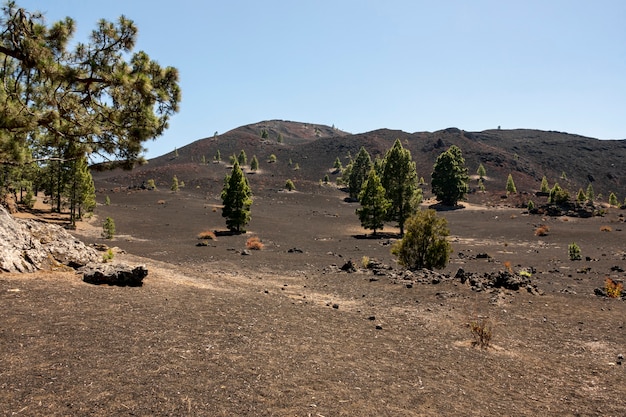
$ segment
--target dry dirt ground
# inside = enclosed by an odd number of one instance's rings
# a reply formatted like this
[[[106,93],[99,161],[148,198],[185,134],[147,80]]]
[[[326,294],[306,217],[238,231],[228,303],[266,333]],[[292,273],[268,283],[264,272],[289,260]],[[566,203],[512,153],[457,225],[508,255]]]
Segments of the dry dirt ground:
[[[454,278],[426,284],[406,280],[389,252],[393,232],[376,239],[366,237],[354,214],[355,205],[343,201],[344,193],[322,187],[314,193],[268,191],[256,197],[247,234],[231,236],[224,233],[217,193],[106,190],[97,196],[100,204],[108,194],[112,204],[97,206],[97,216],[75,232],[84,240],[119,247],[114,260],[146,264],[150,272],[141,288],[125,288],[87,285],[74,272],[62,271],[24,275],[0,274],[0,414],[8,416],[409,416],[623,416],[626,409],[626,363],[618,365],[617,355],[626,354],[625,301],[593,295],[608,276],[623,281],[626,264],[622,211],[611,208],[606,216],[586,219],[530,216],[515,207],[485,205],[477,198],[464,209],[441,212],[448,220],[454,252],[444,273],[454,276],[457,269],[474,272],[529,269],[542,296],[522,290],[474,291]],[[487,350],[473,346],[469,322],[486,317],[494,325],[492,345]],[[381,277],[363,268],[351,274],[338,269],[350,258],[359,267],[364,256],[394,267]],[[118,235],[110,242],[99,237],[101,222],[107,215],[115,219]],[[569,261],[566,246],[574,240],[581,246],[583,261]],[[218,230],[217,239],[199,247],[196,235],[203,230]],[[266,247],[242,254],[249,236],[258,236]],[[543,223],[551,229],[546,237],[536,237],[533,231]]]

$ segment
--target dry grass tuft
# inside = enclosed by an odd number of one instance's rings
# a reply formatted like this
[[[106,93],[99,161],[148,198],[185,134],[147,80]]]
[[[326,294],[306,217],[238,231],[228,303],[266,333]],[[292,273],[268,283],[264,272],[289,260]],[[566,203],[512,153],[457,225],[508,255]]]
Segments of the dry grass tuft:
[[[613,281],[612,279],[607,277],[605,281],[605,290],[608,297],[613,298],[620,298],[623,291],[623,284],[620,282]]]
[[[214,232],[209,230],[208,230],[200,232],[197,236],[199,240],[200,239],[205,239],[212,240],[216,240],[216,236]]]
[[[246,242],[246,247],[251,250],[262,250],[264,247],[264,245],[258,237],[254,236],[249,238]]]
[[[540,225],[535,231],[535,235],[538,236],[547,236],[549,232],[550,229],[549,226],[545,225]]]
[[[611,232],[612,230],[612,228],[611,227],[607,225],[604,225],[600,227],[600,231],[605,232]]]

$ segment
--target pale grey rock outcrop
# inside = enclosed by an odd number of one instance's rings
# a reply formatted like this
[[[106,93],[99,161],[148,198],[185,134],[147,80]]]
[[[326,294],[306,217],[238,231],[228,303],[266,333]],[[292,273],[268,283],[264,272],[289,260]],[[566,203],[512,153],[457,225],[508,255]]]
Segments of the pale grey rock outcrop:
[[[94,249],[87,246],[73,236],[60,226],[34,220],[17,219],[10,215],[4,207],[0,206],[0,271],[9,272],[31,272],[60,264],[66,265],[75,268],[100,261],[101,257]]]

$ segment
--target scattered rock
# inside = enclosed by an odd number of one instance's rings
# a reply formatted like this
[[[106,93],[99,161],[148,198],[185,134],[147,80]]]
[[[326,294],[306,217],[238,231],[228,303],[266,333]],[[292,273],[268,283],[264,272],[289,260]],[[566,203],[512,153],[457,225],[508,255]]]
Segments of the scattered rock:
[[[302,250],[298,248],[291,248],[286,252],[291,253],[303,253],[303,250]]]
[[[118,264],[114,265],[108,264],[90,264],[79,269],[83,274],[83,281],[89,283],[97,285],[105,284],[119,286],[128,286],[135,287],[142,286],[143,280],[148,274],[148,270],[143,266],[132,267],[125,264]]]
[[[349,260],[340,268],[341,270],[349,273],[356,272],[356,267],[352,261],[353,260]]]

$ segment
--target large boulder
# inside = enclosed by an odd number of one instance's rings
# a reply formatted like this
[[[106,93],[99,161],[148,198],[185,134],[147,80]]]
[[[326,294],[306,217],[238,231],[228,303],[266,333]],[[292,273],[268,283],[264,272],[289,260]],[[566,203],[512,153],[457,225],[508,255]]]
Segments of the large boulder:
[[[60,264],[75,268],[94,262],[99,262],[102,258],[94,249],[87,246],[73,236],[60,226],[31,219],[15,219],[4,207],[0,206],[0,271],[9,272],[33,272],[37,270],[49,268]]]
[[[133,287],[142,286],[143,280],[148,274],[147,269],[143,266],[136,266],[132,267],[125,264],[118,264],[114,265],[110,264],[91,264],[80,269],[83,274],[83,281],[89,283],[98,285],[103,284],[121,286],[131,286]]]

